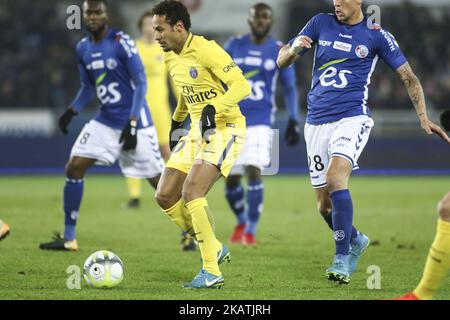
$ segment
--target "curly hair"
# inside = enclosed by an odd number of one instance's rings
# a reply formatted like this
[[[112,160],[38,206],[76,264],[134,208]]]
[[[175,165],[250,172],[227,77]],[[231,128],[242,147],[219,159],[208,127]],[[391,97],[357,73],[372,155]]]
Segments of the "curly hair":
[[[152,14],[154,15],[165,16],[168,23],[173,27],[177,22],[181,21],[188,32],[191,26],[191,22],[189,13],[187,9],[181,2],[173,0],[165,0],[160,2],[152,8]]]

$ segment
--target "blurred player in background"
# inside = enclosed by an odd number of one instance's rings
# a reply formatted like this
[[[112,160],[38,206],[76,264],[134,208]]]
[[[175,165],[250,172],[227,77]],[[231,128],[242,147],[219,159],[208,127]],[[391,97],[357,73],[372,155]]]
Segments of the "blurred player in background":
[[[431,245],[421,281],[414,291],[406,294],[396,300],[431,300],[438,288],[442,283],[450,268],[450,192],[448,192],[441,200],[438,204],[438,208],[439,218],[437,224],[437,229],[434,241]],[[443,127],[448,131],[450,131],[450,109],[441,114],[441,122]]]
[[[169,135],[171,120],[171,113],[169,103],[169,98],[168,77],[164,62],[164,53],[158,44],[154,41],[154,35],[151,12],[145,12],[138,21],[138,28],[141,34],[141,38],[136,40],[136,46],[145,69],[148,91],[147,89],[146,100],[149,106],[153,122],[157,132],[160,152],[166,162],[170,156],[169,139]],[[142,194],[142,188],[141,179],[131,178],[127,178],[127,182],[130,198],[127,208],[135,208],[139,207]]]
[[[356,269],[359,258],[369,244],[369,238],[353,227],[353,203],[348,187],[348,181],[353,169],[357,168],[357,161],[368,140],[370,132],[374,124],[367,105],[369,84],[378,59],[384,60],[399,76],[404,83],[414,106],[422,127],[427,134],[436,134],[449,143],[450,139],[440,127],[429,120],[422,86],[400,49],[394,37],[388,32],[364,16],[361,8],[362,0],[334,0],[335,14],[319,14],[313,17],[294,39],[281,49],[277,62],[280,67],[287,67],[314,45],[315,49],[312,85],[308,97],[308,113],[305,128],[305,136],[312,185],[316,192],[318,209],[333,232],[336,248],[335,254],[331,267],[325,271],[328,279],[342,283],[349,283],[351,275]]]
[[[0,220],[0,240],[4,239],[6,237],[10,234],[10,229],[9,225],[4,222],[5,221]]]
[[[264,3],[257,3],[250,10],[248,20],[252,34],[231,38],[224,47],[242,70],[252,89],[251,95],[239,103],[242,112],[246,119],[247,131],[244,147],[230,173],[226,181],[226,197],[230,206],[237,218],[237,224],[230,239],[231,243],[242,243],[248,245],[256,245],[256,230],[263,208],[263,194],[264,188],[261,175],[261,171],[271,163],[272,126],[276,109],[275,100],[275,94],[278,77],[280,77],[284,91],[284,100],[289,112],[289,121],[285,135],[285,139],[288,145],[296,145],[299,141],[298,110],[298,97],[295,72],[293,66],[280,70],[276,64],[278,53],[283,44],[270,36],[269,32],[273,22],[273,13],[271,7]],[[243,173],[247,175],[248,185],[246,207],[244,189],[241,184],[241,177]]]
[[[64,192],[65,229],[63,237],[57,233],[52,242],[40,244],[41,249],[76,251],[78,247],[75,235],[75,229],[83,192],[85,172],[93,165],[112,165],[117,159],[124,175],[128,177],[146,178],[155,189],[164,165],[159,151],[157,137],[145,99],[146,89],[146,80],[143,66],[134,42],[129,36],[108,26],[107,2],[103,0],[86,0],[83,4],[84,21],[90,35],[77,43],[76,52],[81,80],[81,88],[73,102],[59,120],[60,129],[67,135],[67,127],[73,117],[77,114],[96,96],[101,105],[100,110],[95,118],[85,125],[74,145],[66,169],[67,177]]]
[[[217,180],[222,176],[227,177],[244,143],[245,135],[245,120],[237,103],[250,94],[250,88],[240,69],[226,52],[213,41],[209,41],[202,37],[193,35],[189,30],[191,25],[189,13],[184,5],[177,1],[162,1],[153,8],[153,23],[156,33],[156,40],[166,53],[165,60],[170,75],[180,95],[177,107],[172,118],[171,137],[172,154],[164,170],[156,194],[156,200],[169,218],[183,230],[197,238],[202,258],[202,268],[192,281],[184,285],[185,288],[219,288],[223,286],[224,278],[218,265],[230,257],[229,250],[218,241],[215,235],[213,218],[205,196]],[[188,134],[174,141],[177,129],[181,127],[188,114],[191,118],[191,128]]]

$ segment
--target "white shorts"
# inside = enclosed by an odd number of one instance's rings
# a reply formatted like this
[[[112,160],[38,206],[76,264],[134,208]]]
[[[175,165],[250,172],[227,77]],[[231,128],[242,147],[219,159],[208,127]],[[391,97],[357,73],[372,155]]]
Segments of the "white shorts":
[[[230,172],[230,175],[243,175],[245,172],[245,167],[252,166],[259,168],[261,171],[270,165],[271,159],[272,142],[273,138],[273,132],[272,128],[266,125],[256,125],[247,127],[246,137],[243,148]]]
[[[70,157],[75,156],[96,159],[95,164],[99,165],[110,166],[114,164],[116,160],[119,160],[119,165],[123,174],[127,177],[142,178],[152,178],[161,174],[164,164],[160,153],[156,131],[153,126],[138,130],[137,143],[136,149],[132,151],[122,151],[122,145],[119,141],[122,130],[115,129],[105,125],[95,120],[92,120],[83,127],[72,149]]]
[[[354,170],[358,168],[357,161],[368,141],[371,130],[374,124],[373,120],[369,117],[364,115],[340,119],[342,120],[336,122],[317,125],[306,124],[304,129],[307,151],[309,170],[313,188],[321,188],[326,186],[326,175],[331,157],[340,157],[348,160],[352,165]]]

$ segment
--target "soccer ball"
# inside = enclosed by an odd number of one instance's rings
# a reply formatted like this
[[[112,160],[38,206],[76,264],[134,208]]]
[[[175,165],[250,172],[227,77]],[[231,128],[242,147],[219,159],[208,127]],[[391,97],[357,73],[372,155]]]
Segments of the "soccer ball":
[[[84,264],[84,277],[86,281],[91,287],[100,288],[111,288],[116,286],[123,280],[124,270],[123,262],[118,256],[111,252],[106,250],[101,250],[95,252],[88,257]]]

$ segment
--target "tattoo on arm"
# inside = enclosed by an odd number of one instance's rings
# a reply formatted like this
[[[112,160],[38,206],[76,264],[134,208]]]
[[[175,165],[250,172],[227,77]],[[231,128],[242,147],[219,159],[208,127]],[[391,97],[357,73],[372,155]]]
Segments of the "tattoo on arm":
[[[396,70],[398,74],[403,82],[408,92],[410,98],[416,110],[418,116],[420,117],[426,114],[426,109],[425,98],[422,86],[419,80],[410,67],[409,63],[405,63]]]

